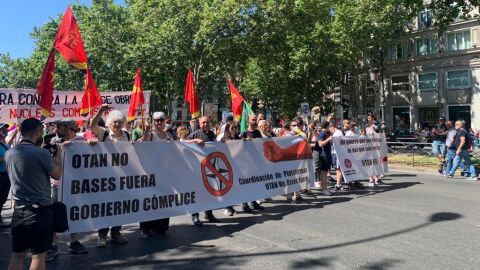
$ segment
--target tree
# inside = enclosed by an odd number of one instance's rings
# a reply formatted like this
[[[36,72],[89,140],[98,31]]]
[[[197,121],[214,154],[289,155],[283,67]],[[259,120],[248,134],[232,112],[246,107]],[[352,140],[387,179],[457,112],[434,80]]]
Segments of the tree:
[[[308,101],[312,104],[329,104],[325,97],[333,87],[338,84],[344,72],[357,68],[364,51],[370,47],[385,46],[396,38],[404,25],[415,15],[420,0],[401,1],[397,0],[357,0],[353,6],[351,1],[343,0],[215,0],[211,1],[193,0],[127,0],[125,6],[118,6],[111,0],[94,0],[91,5],[73,4],[72,9],[79,22],[90,66],[99,89],[103,91],[130,90],[136,68],[141,67],[145,89],[152,90],[155,107],[168,110],[170,101],[177,99],[181,101],[188,67],[193,68],[198,91],[202,100],[217,100],[226,106],[230,99],[225,79],[230,78],[248,101],[257,98],[291,116],[295,114],[301,102]],[[23,59],[12,59],[7,55],[0,56],[0,85],[4,87],[24,87],[35,88],[50,50],[61,18],[61,15],[33,31],[32,36],[35,40],[35,49],[30,57]],[[84,74],[70,67],[58,57],[55,79],[55,88],[67,90],[82,90]]]

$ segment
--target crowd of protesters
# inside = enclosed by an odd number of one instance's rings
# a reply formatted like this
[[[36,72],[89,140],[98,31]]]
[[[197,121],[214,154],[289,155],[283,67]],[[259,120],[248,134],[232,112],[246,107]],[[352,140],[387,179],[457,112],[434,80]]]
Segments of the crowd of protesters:
[[[82,142],[92,144],[105,142],[180,141],[199,145],[203,147],[205,143],[214,141],[247,140],[287,136],[297,136],[307,141],[311,145],[316,178],[314,182],[322,195],[329,196],[342,189],[358,188],[362,186],[358,181],[345,185],[332,141],[334,137],[351,136],[365,136],[379,132],[379,124],[372,115],[368,117],[368,122],[361,127],[348,119],[338,122],[334,114],[330,114],[326,121],[312,121],[306,124],[300,116],[290,121],[285,121],[278,128],[261,114],[249,116],[247,129],[240,133],[240,124],[229,115],[224,123],[213,126],[206,115],[192,120],[186,125],[182,124],[176,125],[162,112],[155,112],[148,118],[127,122],[124,114],[115,110],[110,111],[105,123],[101,117],[109,107],[103,105],[96,115],[80,126],[73,120],[65,119],[48,124],[44,124],[36,119],[25,119],[17,130],[8,132],[8,125],[0,123],[0,205],[4,205],[11,187],[15,206],[11,224],[13,253],[9,269],[22,269],[24,258],[29,250],[32,254],[31,269],[44,269],[45,262],[53,260],[58,254],[58,237],[52,230],[52,210],[50,206],[58,197],[58,184],[61,173],[60,154],[63,148],[72,143]],[[466,148],[468,134],[464,129],[464,122],[447,123],[441,122],[433,132],[441,141],[434,144],[438,155],[445,167],[446,175],[451,177],[463,159],[465,166],[470,167],[469,180],[477,177]],[[121,226],[98,229],[97,247],[102,248],[107,247],[109,240],[118,244],[124,244],[129,241],[121,232]],[[168,227],[168,219],[163,219],[140,223],[140,236],[147,237],[154,233],[164,233]],[[77,234],[70,234],[69,250],[74,253],[83,254],[89,250],[79,241]],[[264,210],[262,203],[270,199],[242,203],[241,209],[245,214]],[[295,203],[314,193],[309,190],[304,190],[287,195],[287,200]],[[222,222],[210,210],[205,212],[205,220],[210,223]],[[372,187],[381,184],[382,175],[371,175],[368,184]],[[204,222],[200,218],[199,212],[191,215],[193,225],[202,226]],[[226,216],[233,216],[237,211],[233,205],[222,210]],[[11,225],[1,220],[0,214],[0,226]],[[157,230],[160,223],[164,229]],[[335,172],[334,180],[330,172]]]

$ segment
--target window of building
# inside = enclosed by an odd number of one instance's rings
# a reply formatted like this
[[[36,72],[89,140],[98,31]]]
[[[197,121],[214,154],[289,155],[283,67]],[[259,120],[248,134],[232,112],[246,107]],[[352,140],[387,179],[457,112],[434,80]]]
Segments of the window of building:
[[[400,42],[402,43],[398,43],[389,48],[389,58],[392,60],[407,58],[411,56],[410,47],[409,43],[407,42]]]
[[[447,88],[465,88],[470,86],[470,80],[469,71],[467,70],[457,70],[455,71],[448,71],[447,74]]]
[[[465,126],[467,130],[471,127],[471,117],[470,106],[466,105],[462,105],[464,106],[448,106],[448,110],[449,116],[448,114],[448,119],[452,121],[463,120],[467,123]]]
[[[391,81],[392,83],[392,91],[409,91],[410,89],[410,84],[408,75],[404,75],[400,76],[396,76],[392,77]]]
[[[432,24],[432,10],[426,9],[419,13],[418,21],[419,23],[419,28],[427,28],[431,26]]]
[[[368,50],[366,53],[366,65],[370,66],[374,65],[375,61],[375,54],[373,50]]]
[[[424,37],[426,38],[422,38],[416,39],[416,52],[417,56],[420,56],[433,54],[437,52],[437,42],[436,38],[432,37]]]
[[[419,74],[418,77],[418,89],[421,91],[429,91],[436,90],[437,88],[437,74],[435,73],[427,73],[423,74]]]
[[[392,115],[393,113],[393,125],[395,130],[406,130],[410,129],[410,108],[408,107],[395,107],[397,108],[393,108]]]
[[[466,31],[453,33],[447,35],[447,50],[450,51],[454,51],[467,49],[471,48],[471,43],[470,30]]]

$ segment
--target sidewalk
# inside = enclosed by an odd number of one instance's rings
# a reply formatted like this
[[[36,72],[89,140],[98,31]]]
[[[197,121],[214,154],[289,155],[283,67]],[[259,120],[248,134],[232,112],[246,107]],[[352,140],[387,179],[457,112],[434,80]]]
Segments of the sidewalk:
[[[389,172],[392,170],[397,171],[408,172],[412,172],[412,171],[424,174],[439,176],[438,170],[435,169],[430,167],[420,166],[415,166],[399,164],[389,164],[388,166]]]

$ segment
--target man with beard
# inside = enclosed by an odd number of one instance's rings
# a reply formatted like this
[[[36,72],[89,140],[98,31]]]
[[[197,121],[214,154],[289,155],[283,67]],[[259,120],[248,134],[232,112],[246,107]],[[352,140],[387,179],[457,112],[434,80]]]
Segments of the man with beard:
[[[30,250],[32,254],[30,269],[46,269],[46,254],[51,246],[53,234],[53,217],[50,178],[60,179],[62,174],[61,153],[61,147],[57,149],[57,154],[54,159],[47,150],[40,147],[43,140],[43,126],[40,120],[31,117],[22,122],[20,129],[22,140],[5,154],[5,161],[8,174],[11,181],[13,198],[15,202],[11,228],[13,252],[9,266],[9,270],[23,270],[24,259]]]
[[[240,136],[243,139],[248,139],[250,140],[256,138],[262,138],[262,133],[258,130],[257,125],[257,119],[256,115],[252,114],[248,116],[248,126],[247,130],[243,131]],[[256,210],[264,210],[264,207],[263,207],[258,203],[256,201],[252,201],[251,203],[252,207],[249,206],[248,203],[244,203],[242,207],[242,210],[247,213],[253,213],[252,208]]]
[[[216,141],[216,137],[214,133],[210,129],[209,116],[203,116],[199,118],[199,129],[192,133],[185,142],[198,143],[196,144],[202,145],[206,142]],[[205,219],[213,223],[220,222],[213,214],[213,210],[205,211]],[[200,226],[203,224],[199,217],[199,213],[193,213],[192,216],[192,221],[195,226]],[[199,140],[201,141],[201,143],[195,142]]]

